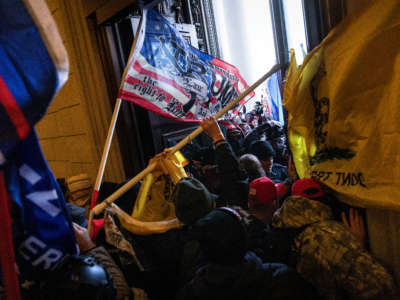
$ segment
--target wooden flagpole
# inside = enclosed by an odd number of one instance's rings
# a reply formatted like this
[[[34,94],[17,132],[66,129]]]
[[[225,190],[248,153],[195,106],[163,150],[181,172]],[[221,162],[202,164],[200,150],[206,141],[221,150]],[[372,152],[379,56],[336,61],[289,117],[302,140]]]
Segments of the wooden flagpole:
[[[91,228],[91,221],[93,218],[94,214],[100,214],[107,206],[111,205],[114,201],[120,197],[129,190],[138,182],[144,177],[148,174],[153,171],[156,166],[156,163],[152,163],[146,167],[146,168],[125,184],[112,194],[103,202],[95,206],[91,211],[89,219],[89,233]],[[273,66],[270,70],[251,86],[245,90],[242,94],[232,101],[214,116],[217,119],[223,115],[236,105],[237,103],[243,99],[262,83],[280,69],[280,65],[276,64],[278,65]],[[189,143],[198,135],[204,130],[200,127],[199,127],[173,147],[169,149],[168,155],[171,155]]]
[[[93,209],[93,208],[96,204],[105,169],[106,164],[108,157],[109,152],[111,145],[114,132],[121,104],[121,99],[117,98],[113,113],[104,147],[100,164],[95,183],[94,188],[91,199],[91,204],[90,208]]]
[[[97,201],[100,188],[105,169],[106,164],[108,157],[117,120],[122,100],[118,97],[115,105],[114,110],[110,124],[102,156],[94,187],[91,199],[91,210],[95,206]],[[120,88],[121,89],[124,83],[124,79],[129,68],[134,51],[140,32],[143,18],[141,18],[137,28],[136,33],[129,56],[127,65],[124,70],[122,77]]]

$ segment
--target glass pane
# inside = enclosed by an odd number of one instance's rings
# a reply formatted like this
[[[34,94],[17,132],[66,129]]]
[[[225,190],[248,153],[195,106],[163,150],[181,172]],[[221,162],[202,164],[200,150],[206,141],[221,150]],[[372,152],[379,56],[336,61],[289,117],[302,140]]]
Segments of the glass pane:
[[[253,0],[249,1],[239,0],[213,0],[213,6],[221,57],[221,59],[238,67],[244,79],[245,79],[250,86],[269,70],[277,61],[275,49],[273,29],[270,10],[269,0]],[[280,99],[273,99],[276,103],[272,101],[270,86],[280,86],[277,84],[273,85],[271,82],[267,81],[255,90],[255,95],[246,105],[247,112],[249,112],[260,103],[264,108],[264,112],[277,119],[283,119],[281,112],[281,104]],[[276,113],[272,113],[272,107],[274,105]],[[277,82],[277,75],[273,79]]]
[[[288,49],[294,48],[297,62],[300,65],[303,61],[305,56],[308,51],[306,41],[305,28],[305,24],[304,20],[302,0],[282,0],[283,2],[284,13],[288,46]]]
[[[274,43],[273,33],[268,0],[251,0],[251,6],[248,1],[238,0],[214,0],[213,4],[218,37],[222,59],[234,65],[240,69],[242,75],[250,85],[254,82],[276,63],[276,59]]]

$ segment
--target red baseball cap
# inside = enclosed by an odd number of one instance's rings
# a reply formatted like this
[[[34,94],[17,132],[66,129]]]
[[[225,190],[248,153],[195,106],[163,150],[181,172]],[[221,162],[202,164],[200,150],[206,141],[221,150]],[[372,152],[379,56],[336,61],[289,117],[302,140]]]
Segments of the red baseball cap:
[[[319,183],[319,182],[312,178],[305,178],[296,181],[293,183],[291,193],[295,196],[299,196],[311,199],[315,199],[324,196],[324,191],[322,187]]]
[[[275,184],[270,178],[266,177],[260,177],[255,179],[250,183],[249,192],[249,199],[249,206],[254,207],[260,205],[270,204],[277,200],[277,197],[283,196],[286,192],[284,186],[281,184]]]

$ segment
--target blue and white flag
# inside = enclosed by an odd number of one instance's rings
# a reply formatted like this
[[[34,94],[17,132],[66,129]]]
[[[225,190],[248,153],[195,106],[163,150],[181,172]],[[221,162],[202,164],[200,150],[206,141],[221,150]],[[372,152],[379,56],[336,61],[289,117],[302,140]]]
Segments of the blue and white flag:
[[[267,100],[267,111],[270,116],[273,120],[279,121],[282,125],[284,122],[282,100],[282,98],[280,88],[279,74],[278,72],[274,74],[267,80],[267,89],[268,93]]]
[[[69,214],[66,209],[64,198],[42,154],[33,126],[44,114],[50,102],[67,78],[68,72],[68,61],[66,52],[54,22],[44,0],[0,0],[0,168],[0,172],[5,176],[7,189],[4,193],[9,195],[13,201],[12,207],[13,215],[12,221],[15,253],[19,271],[25,277],[40,273],[39,271],[51,269],[66,256],[77,253],[76,241]],[[0,201],[7,201],[3,197]]]
[[[13,226],[17,265],[25,278],[29,279],[44,270],[50,270],[67,255],[78,253],[73,227],[65,203],[63,195],[42,154],[38,140],[34,131],[17,146],[9,160],[13,162],[6,165],[5,174],[8,190],[19,216],[13,220]]]
[[[193,122],[215,114],[249,87],[236,67],[200,51],[189,44],[180,33],[169,21],[154,10],[144,9],[141,27],[135,48],[127,67],[126,75],[122,82],[120,92],[120,98],[134,103],[163,116],[177,120]],[[236,106],[232,113],[238,113],[237,107],[242,105],[255,94],[251,93]]]

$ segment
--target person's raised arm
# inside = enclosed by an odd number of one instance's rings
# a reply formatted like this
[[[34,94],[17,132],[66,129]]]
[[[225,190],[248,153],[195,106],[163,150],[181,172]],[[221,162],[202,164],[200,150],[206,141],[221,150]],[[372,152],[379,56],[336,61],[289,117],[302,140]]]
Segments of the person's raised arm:
[[[216,145],[220,143],[226,143],[225,138],[217,122],[214,117],[208,117],[200,121],[200,125],[203,129],[206,134],[211,138]]]
[[[215,154],[215,158],[218,169],[218,174],[220,177],[220,192],[219,196],[220,200],[219,202],[225,205],[235,205],[247,208],[248,183],[246,175],[240,169],[239,162],[230,145],[226,142],[217,122],[214,117],[210,117],[203,119],[200,123],[200,125],[203,129],[213,140],[216,147]]]

